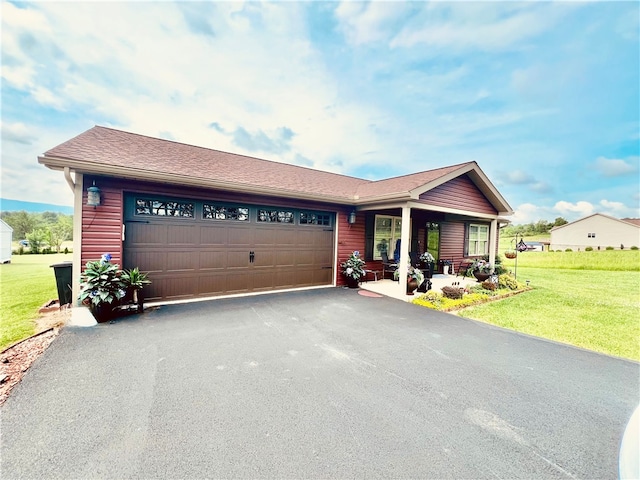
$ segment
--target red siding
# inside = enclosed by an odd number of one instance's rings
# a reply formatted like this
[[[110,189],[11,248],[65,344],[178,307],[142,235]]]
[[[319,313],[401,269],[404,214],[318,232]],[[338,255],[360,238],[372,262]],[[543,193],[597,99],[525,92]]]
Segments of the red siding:
[[[96,178],[96,185],[101,189],[101,205],[95,208],[86,205],[87,188],[92,184],[94,177],[84,177],[82,217],[82,265],[89,261],[99,260],[103,253],[111,253],[113,263],[122,264],[122,239],[123,203],[122,189],[112,185],[105,180]]]
[[[426,203],[432,205],[470,211],[479,213],[496,215],[497,211],[467,175],[463,175],[441,185],[419,196],[419,198]]]
[[[338,213],[338,258],[336,272],[336,281],[337,285],[345,285],[346,283],[341,272],[340,263],[344,261],[355,251],[359,251],[364,258],[365,244],[365,213],[360,213],[356,215],[356,223],[351,225],[348,222],[348,216],[351,210],[342,209]]]
[[[465,222],[441,222],[440,247],[440,259],[444,260],[453,259],[455,271],[464,257],[465,227]]]

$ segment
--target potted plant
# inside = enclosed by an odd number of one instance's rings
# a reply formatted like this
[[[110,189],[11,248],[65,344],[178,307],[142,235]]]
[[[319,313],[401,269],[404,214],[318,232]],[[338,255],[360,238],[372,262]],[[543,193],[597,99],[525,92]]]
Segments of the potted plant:
[[[473,276],[480,282],[487,280],[491,274],[493,270],[493,266],[487,261],[483,259],[475,259],[467,271],[467,276]]]
[[[357,288],[359,283],[360,279],[364,277],[365,273],[364,269],[365,265],[365,261],[360,258],[359,251],[354,251],[347,260],[341,263],[342,274],[345,278],[349,288]]]
[[[102,256],[101,260],[87,262],[85,269],[81,276],[81,292],[79,298],[83,304],[87,305],[98,322],[103,322],[112,318],[114,310],[119,304],[120,299],[124,297],[126,293],[124,284],[120,277],[119,265],[110,263],[111,255],[107,253]]]
[[[424,268],[426,278],[432,278],[434,270],[435,263],[435,259],[432,254],[428,252],[424,252],[424,253],[420,255],[421,266]]]
[[[120,278],[124,286],[127,293],[127,297],[130,297],[132,303],[137,306],[138,313],[143,312],[143,301],[142,288],[147,284],[151,283],[146,274],[139,271],[138,267],[122,271]]]
[[[424,281],[425,277],[421,270],[410,265],[409,264],[407,271],[407,284],[406,291],[407,295],[413,295],[413,293]],[[397,269],[394,273],[394,280],[399,280],[399,272]]]
[[[439,262],[442,267],[442,271],[444,275],[448,275],[449,273],[449,271],[452,266],[452,261],[450,260],[440,260]]]

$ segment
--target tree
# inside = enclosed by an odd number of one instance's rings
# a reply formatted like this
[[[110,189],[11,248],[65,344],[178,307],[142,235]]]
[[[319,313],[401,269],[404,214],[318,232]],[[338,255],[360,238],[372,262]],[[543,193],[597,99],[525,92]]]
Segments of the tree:
[[[26,238],[26,235],[36,229],[38,224],[36,216],[34,214],[30,214],[23,210],[24,211],[8,212],[3,212],[2,219],[13,228],[13,234],[15,239],[22,239]]]
[[[40,250],[45,242],[48,235],[48,233],[41,229],[36,229],[31,232],[27,234],[26,238],[29,242],[29,246],[32,253],[40,253]]]
[[[60,254],[60,249],[63,242],[71,238],[72,232],[72,221],[70,217],[64,216],[57,216],[57,222],[48,228],[48,241],[50,246],[56,248],[56,252]]]
[[[554,226],[559,226],[564,225],[568,223],[568,221],[562,217],[557,217],[554,222],[553,225]]]

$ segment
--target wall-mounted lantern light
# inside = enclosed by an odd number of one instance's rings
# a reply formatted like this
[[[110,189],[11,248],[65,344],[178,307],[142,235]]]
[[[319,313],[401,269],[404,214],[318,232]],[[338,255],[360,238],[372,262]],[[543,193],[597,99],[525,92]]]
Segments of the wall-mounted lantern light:
[[[87,189],[87,205],[95,208],[101,204],[101,193],[100,189],[96,186],[94,181],[92,186]]]
[[[348,219],[348,223],[351,224],[355,224],[356,222],[356,211],[354,210],[349,214]]]

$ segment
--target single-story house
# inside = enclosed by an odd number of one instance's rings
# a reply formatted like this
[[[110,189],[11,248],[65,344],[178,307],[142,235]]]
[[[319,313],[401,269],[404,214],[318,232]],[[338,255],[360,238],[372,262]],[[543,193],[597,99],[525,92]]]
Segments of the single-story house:
[[[498,247],[498,227],[513,210],[474,161],[398,177],[372,181],[165,140],[97,126],[40,155],[39,162],[52,169],[61,170],[75,194],[73,278],[79,278],[83,264],[108,252],[124,268],[138,267],[148,273],[153,283],[144,289],[148,301],[168,301],[301,288],[344,285],[339,265],[354,251],[360,251],[370,270],[381,271],[382,252],[391,253],[400,238],[400,271],[406,270],[410,251],[420,253],[428,249],[438,259],[451,259],[456,266],[464,258],[488,254],[493,261]]]
[[[12,239],[13,231],[12,227],[5,222],[6,221],[0,219],[0,263],[10,263],[12,256]]]
[[[551,249],[556,250],[583,250],[587,247],[591,247],[595,250],[599,249],[604,250],[608,247],[618,249],[623,248],[627,249],[633,246],[640,247],[640,225],[637,219],[619,219],[600,213],[596,213],[580,219],[551,229]]]

